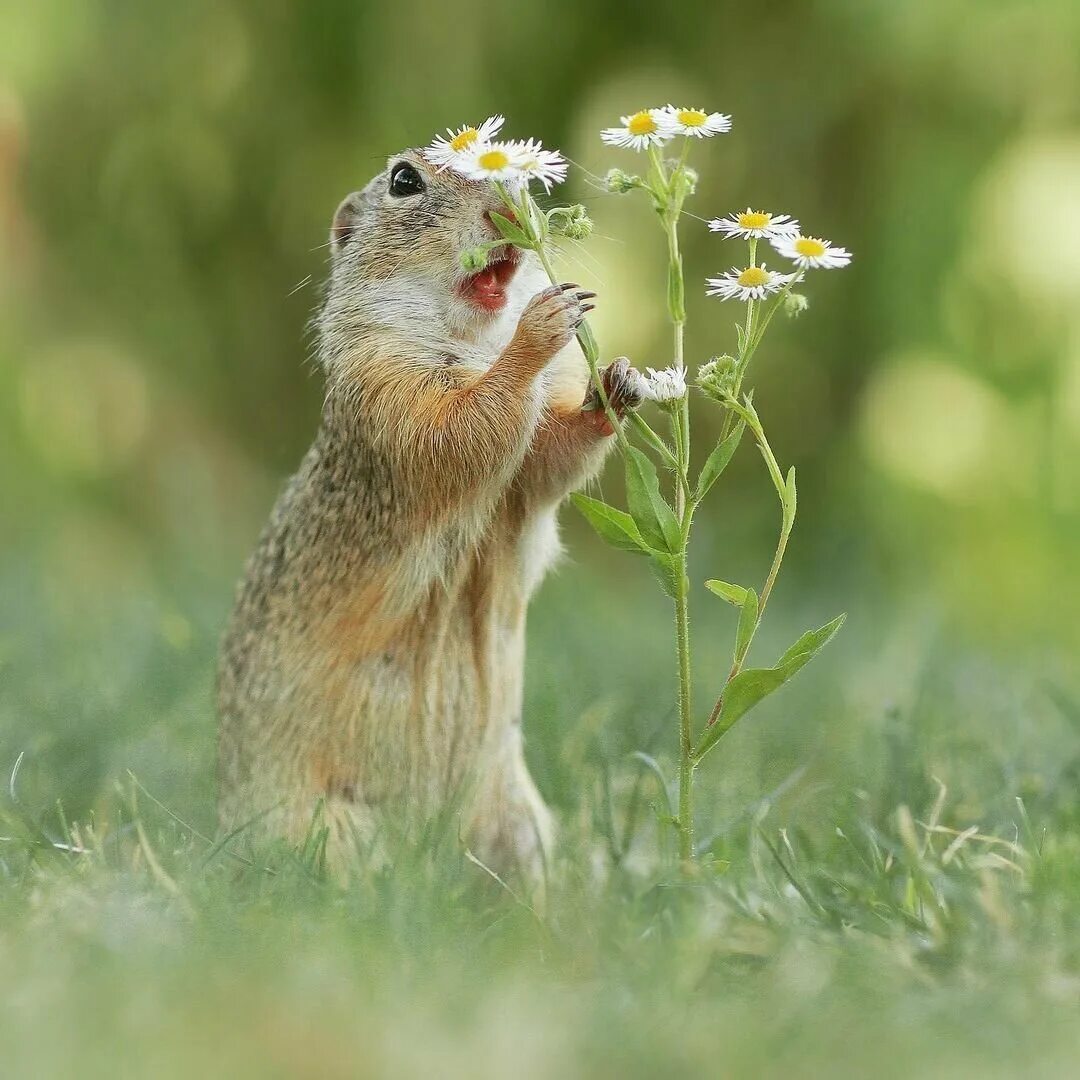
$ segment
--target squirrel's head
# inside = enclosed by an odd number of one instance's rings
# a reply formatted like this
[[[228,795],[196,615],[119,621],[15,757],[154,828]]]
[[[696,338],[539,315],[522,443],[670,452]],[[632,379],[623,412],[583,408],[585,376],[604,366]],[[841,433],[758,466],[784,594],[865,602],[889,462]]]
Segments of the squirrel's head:
[[[345,197],[334,215],[330,236],[332,270],[326,316],[336,309],[340,319],[402,327],[435,319],[450,335],[476,336],[515,300],[525,301],[535,288],[521,280],[523,269],[535,263],[535,257],[509,245],[491,249],[485,270],[471,273],[461,267],[461,254],[499,238],[490,213],[509,214],[489,183],[473,181],[426,162],[419,150],[407,150],[390,158],[385,169],[362,190]]]

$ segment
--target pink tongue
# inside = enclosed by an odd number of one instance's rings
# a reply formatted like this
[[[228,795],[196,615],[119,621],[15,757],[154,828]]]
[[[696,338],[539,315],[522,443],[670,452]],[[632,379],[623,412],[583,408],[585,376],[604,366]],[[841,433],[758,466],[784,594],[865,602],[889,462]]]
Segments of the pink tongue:
[[[494,269],[488,268],[475,275],[472,284],[473,292],[487,296],[493,296],[501,293],[502,289]]]

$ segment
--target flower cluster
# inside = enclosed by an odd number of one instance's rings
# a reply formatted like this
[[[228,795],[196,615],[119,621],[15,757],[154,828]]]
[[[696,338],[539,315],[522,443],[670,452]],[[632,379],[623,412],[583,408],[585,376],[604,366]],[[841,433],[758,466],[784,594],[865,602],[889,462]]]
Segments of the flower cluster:
[[[708,221],[710,231],[721,233],[726,238],[741,238],[750,241],[751,265],[742,270],[734,268],[720,277],[707,279],[707,293],[726,300],[759,301],[802,278],[805,270],[822,268],[829,269],[844,267],[851,262],[852,256],[845,248],[833,246],[830,241],[803,235],[798,221],[785,214],[776,214],[748,208],[744,211]],[[754,263],[755,244],[762,239],[767,240],[778,254],[792,262],[798,270],[792,274],[783,274]],[[784,298],[789,311],[797,315],[806,305],[805,298],[787,292]]]
[[[703,138],[731,131],[731,116],[717,112],[709,113],[697,108],[678,107],[670,105],[658,108],[648,108],[620,118],[620,125],[602,130],[601,137],[605,143],[639,151],[661,146],[676,136]]]
[[[495,140],[504,122],[502,115],[489,118],[477,127],[469,126],[447,130],[446,136],[437,136],[423,152],[429,162],[474,180],[495,180],[512,189],[520,189],[537,179],[549,192],[553,183],[563,182],[569,165],[559,152],[544,149],[539,140]]]

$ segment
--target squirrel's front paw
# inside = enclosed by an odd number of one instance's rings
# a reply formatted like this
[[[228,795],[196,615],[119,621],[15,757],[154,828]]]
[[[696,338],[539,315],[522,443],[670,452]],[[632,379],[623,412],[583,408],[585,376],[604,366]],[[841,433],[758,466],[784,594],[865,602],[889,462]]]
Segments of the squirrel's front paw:
[[[613,412],[621,419],[627,411],[635,409],[642,403],[642,375],[632,367],[626,357],[619,357],[600,373],[600,379]],[[613,430],[596,387],[590,386],[582,406],[583,413],[592,420],[602,434],[612,434]]]
[[[516,343],[541,367],[568,343],[587,314],[595,306],[586,302],[596,296],[595,292],[579,291],[579,286],[573,283],[564,283],[544,290],[534,296],[522,312],[515,335]]]

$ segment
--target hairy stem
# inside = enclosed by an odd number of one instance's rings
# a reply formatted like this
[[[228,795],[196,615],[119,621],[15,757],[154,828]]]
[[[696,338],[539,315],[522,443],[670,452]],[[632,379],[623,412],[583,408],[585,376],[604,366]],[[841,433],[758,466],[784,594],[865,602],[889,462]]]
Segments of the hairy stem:
[[[781,533],[767,577],[760,594],[757,618],[741,658],[735,658],[720,695],[714,705],[708,721],[708,726],[715,724],[723,707],[724,695],[730,682],[739,672],[762,620],[767,603],[776,581],[784,556],[794,521],[795,514],[793,506],[789,508],[789,496],[783,476],[756,412],[752,407],[748,408],[731,399],[728,404],[733,413],[737,413],[753,431],[781,503],[782,515]]]
[[[522,189],[519,200],[515,200],[506,187],[500,183],[495,184],[503,203],[511,210],[518,224],[527,235],[552,285],[559,284],[547,251],[546,238],[535,226],[541,217],[527,189]],[[627,447],[627,440],[620,421],[613,409],[599,373],[598,365],[599,349],[587,321],[583,321],[577,331],[578,344],[589,370],[591,380],[597,392],[609,422],[613,428],[621,449]]]
[[[680,863],[687,865],[694,857],[693,783],[694,769],[692,738],[693,709],[692,698],[687,553],[693,506],[689,497],[690,424],[689,397],[686,393],[671,412],[671,421],[676,450],[677,474],[675,493],[675,510],[680,526],[681,537],[680,550],[676,555],[678,578],[675,601],[675,622],[678,671],[679,751],[679,773],[678,846]],[[666,233],[668,250],[668,307],[673,329],[673,365],[677,371],[684,371],[685,290],[682,259],[678,235],[678,221],[681,208],[681,196],[677,192],[685,156],[685,147],[684,154],[668,183],[658,154],[654,154],[654,165],[665,182],[666,200],[661,216]]]
[[[680,744],[678,829],[680,863],[689,863],[694,858],[693,841],[694,831],[693,808],[693,786],[694,762],[692,740],[692,718],[689,619],[685,549],[679,560],[679,579],[676,592],[676,632],[679,673],[679,694]]]

